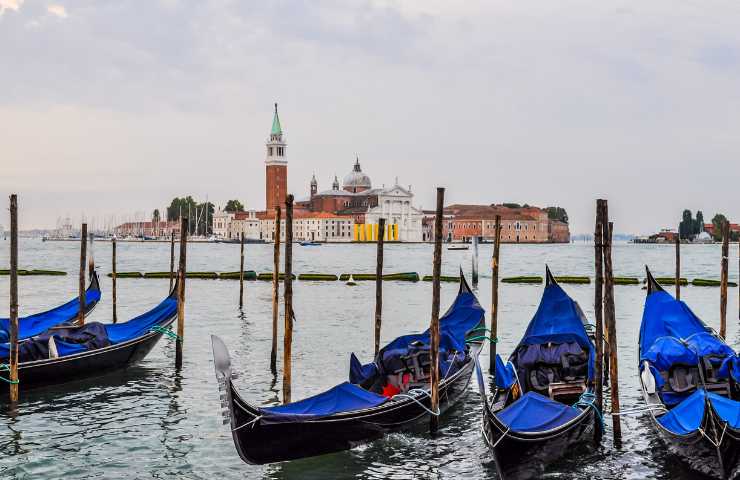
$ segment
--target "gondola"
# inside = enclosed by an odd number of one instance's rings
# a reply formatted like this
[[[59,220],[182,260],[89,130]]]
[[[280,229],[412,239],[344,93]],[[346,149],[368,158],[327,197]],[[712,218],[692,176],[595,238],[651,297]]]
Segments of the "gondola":
[[[302,241],[298,243],[302,246],[321,246],[321,243],[313,241]]]
[[[19,328],[18,335],[19,341],[39,334],[54,326],[75,320],[79,315],[80,298],[75,298],[66,303],[44,312],[17,319]],[[102,297],[97,273],[93,272],[85,295],[86,301],[85,315],[90,314]],[[9,318],[0,318],[0,343],[5,343],[9,341]]]
[[[476,365],[479,389],[484,402],[483,436],[493,455],[499,478],[540,478],[547,465],[566,455],[577,445],[591,445],[600,438],[602,426],[600,416],[594,403],[593,387],[595,348],[585,328],[587,323],[581,308],[557,283],[548,268],[546,272],[546,285],[540,304],[523,337],[505,365],[498,354],[495,360],[495,387],[490,400],[486,395],[480,366]]]
[[[125,322],[113,324],[104,324],[97,322],[89,322],[82,326],[66,325],[51,328],[42,333],[19,342],[19,365],[18,376],[20,389],[65,383],[74,379],[97,376],[126,367],[143,359],[151,350],[163,334],[173,335],[168,329],[176,317],[177,311],[177,281],[170,294],[159,304],[148,312]],[[0,347],[0,362],[7,362],[9,354],[9,343],[2,343]],[[8,389],[0,389],[1,393]]]
[[[430,337],[428,332],[398,337],[379,351],[372,363],[362,365],[353,353],[350,358],[349,380],[317,395],[292,403],[271,407],[257,407],[244,400],[233,385],[230,358],[226,346],[220,338],[212,336],[215,369],[225,411],[225,423],[230,424],[234,443],[242,460],[251,464],[263,464],[315,456],[345,450],[381,437],[388,432],[401,429],[430,418],[431,414],[441,414],[453,405],[465,391],[470,381],[474,363],[481,349],[485,324],[484,311],[462,277],[460,289],[454,303],[440,320],[440,357],[439,412],[431,412],[429,391]]]
[[[648,269],[647,296],[640,330],[639,345],[640,358],[639,373],[645,406],[660,437],[670,452],[679,458],[693,470],[713,478],[724,479],[740,478],[740,360],[735,352],[683,302],[675,299],[659,285]]]

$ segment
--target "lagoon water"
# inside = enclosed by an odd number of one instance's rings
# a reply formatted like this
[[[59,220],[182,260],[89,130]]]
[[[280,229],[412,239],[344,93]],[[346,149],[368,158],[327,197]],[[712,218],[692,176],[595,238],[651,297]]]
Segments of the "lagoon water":
[[[440,435],[433,439],[423,430],[399,433],[346,452],[268,466],[253,466],[242,463],[235,450],[228,427],[221,424],[219,396],[213,370],[209,335],[220,335],[230,348],[234,370],[240,374],[236,384],[245,398],[257,404],[275,404],[281,396],[281,378],[276,382],[268,370],[271,332],[271,282],[246,282],[244,311],[238,309],[238,281],[225,280],[187,280],[185,359],[181,373],[174,372],[174,345],[164,338],[143,362],[120,373],[58,387],[23,392],[17,416],[10,418],[4,405],[0,414],[0,478],[26,479],[155,478],[223,479],[438,478],[494,478],[496,471],[480,434],[481,404],[474,384],[458,406],[442,418]],[[346,380],[350,351],[365,361],[371,358],[375,291],[373,281],[350,288],[339,282],[294,282],[295,309],[293,395],[297,400]],[[646,417],[623,418],[624,444],[619,451],[612,446],[608,431],[601,449],[576,453],[548,469],[547,478],[683,479],[696,478],[666,453]],[[60,269],[71,273],[63,277],[20,277],[20,308],[22,316],[50,308],[76,296],[79,246],[76,242],[43,242],[39,239],[20,239],[20,268]],[[556,275],[593,275],[593,244],[501,246],[501,276],[543,274],[546,262]],[[645,293],[639,286],[615,286],[622,407],[629,408],[640,404],[636,367],[636,344]],[[428,326],[431,308],[431,283],[385,282],[382,344],[403,333],[423,330]],[[331,245],[304,247],[294,246],[294,271],[298,273],[375,272],[375,245]],[[500,285],[499,352],[507,356],[515,346],[539,303],[542,285]],[[672,276],[674,256],[673,246],[617,244],[614,248],[615,275],[644,277],[644,264],[650,265],[656,275]],[[147,310],[167,294],[168,280],[118,279],[118,314],[121,321]],[[164,243],[118,243],[118,271],[161,271],[169,269],[169,245]],[[193,244],[188,246],[188,270],[238,271],[239,245]],[[431,273],[431,245],[387,245],[385,253],[385,271]],[[720,245],[691,245],[682,248],[683,276],[719,279]],[[708,325],[719,328],[719,288],[683,287],[681,296]],[[94,251],[102,281],[103,299],[89,319],[109,323],[111,319],[110,243],[96,242]],[[271,271],[272,245],[246,245],[246,268],[262,272]],[[490,308],[490,245],[481,245],[479,299],[487,312]],[[460,266],[470,275],[471,251],[443,251],[443,274],[454,275]],[[738,350],[738,288],[729,289],[728,342]],[[566,291],[581,304],[587,316],[593,320],[593,285],[565,285]],[[8,317],[8,276],[0,276],[0,317]],[[442,310],[455,298],[457,284],[442,284]],[[730,280],[738,281],[737,245],[732,245]],[[0,268],[7,268],[9,241],[0,241]],[[487,349],[480,362],[488,365]]]

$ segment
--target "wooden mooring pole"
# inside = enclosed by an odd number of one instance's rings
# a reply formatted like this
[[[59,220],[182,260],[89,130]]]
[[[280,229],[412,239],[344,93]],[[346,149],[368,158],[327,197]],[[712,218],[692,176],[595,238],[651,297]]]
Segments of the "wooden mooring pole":
[[[17,403],[19,398],[18,371],[18,261],[18,226],[17,195],[13,193],[10,197],[10,228],[11,232],[10,249],[10,308],[9,331],[10,336],[9,381],[9,387],[10,403],[12,408]]]
[[[85,321],[86,297],[85,274],[87,255],[87,224],[83,223],[81,227],[80,244],[80,256],[79,279],[79,302],[78,325],[84,325]]]
[[[173,287],[174,277],[175,244],[175,234],[174,229],[171,233],[170,256],[170,260],[169,291],[171,292]]]
[[[490,349],[489,372],[495,374],[495,358],[497,354],[497,345],[498,339],[497,335],[498,317],[498,308],[499,298],[498,294],[499,280],[499,270],[500,266],[499,262],[500,254],[501,232],[501,216],[496,214],[495,221],[495,241],[492,259],[492,297],[491,320],[491,336]]]
[[[595,360],[595,388],[596,404],[599,412],[603,412],[604,350],[604,344],[603,339],[604,335],[603,314],[603,246],[603,209],[600,205],[601,200],[597,200],[597,210],[594,237],[595,263],[595,296],[594,300],[595,322],[595,347],[596,351]]]
[[[729,244],[730,228],[729,221],[726,221],[722,226],[722,232],[721,265],[720,303],[720,337],[724,339],[726,336],[728,285],[729,263]]]
[[[117,283],[116,250],[117,244],[116,239],[114,236],[111,243],[112,249],[112,273],[111,277],[112,281],[112,320],[114,324],[117,323]],[[171,292],[171,286],[170,289]]]
[[[176,348],[175,365],[178,370],[182,367],[183,357],[183,352],[185,313],[185,292],[186,270],[186,255],[189,220],[187,217],[182,217],[181,220],[178,276],[177,307],[177,331]]]
[[[383,255],[386,218],[379,218],[379,232],[377,244],[376,277],[376,300],[374,326],[374,355],[377,355],[379,351],[380,338],[382,319],[382,285],[383,281],[382,277],[383,273],[383,263],[384,259]]]
[[[681,288],[680,283],[681,268],[680,257],[680,233],[676,235],[675,246],[675,254],[676,258],[675,265],[675,296],[676,300],[680,300],[681,296],[680,291]]]
[[[292,229],[293,211],[293,195],[289,194],[286,198],[286,220],[285,243],[284,296],[284,347],[283,370],[283,403],[291,403],[292,356],[293,311],[292,304]]]
[[[430,407],[432,412],[430,419],[430,431],[433,435],[437,432],[439,424],[439,382],[440,378],[439,363],[439,349],[440,335],[439,326],[440,292],[441,259],[442,253],[441,245],[442,241],[442,225],[444,196],[445,188],[437,187],[437,197],[435,221],[435,239],[433,261],[432,306],[430,330],[431,342],[431,350],[430,354],[431,360],[430,371],[431,391],[431,403]]]
[[[243,308],[244,283],[244,234],[242,231],[240,234],[240,269],[239,282],[240,280],[239,287],[239,307]]]
[[[604,316],[610,343],[609,353],[610,357],[609,367],[610,371],[610,388],[611,410],[613,426],[614,443],[617,447],[621,446],[621,423],[619,415],[620,410],[619,391],[618,358],[614,293],[614,282],[612,260],[612,241],[613,223],[608,221],[608,206],[604,201],[604,231],[603,235],[604,247],[604,275],[605,279],[604,290]]]
[[[281,207],[276,205],[275,210],[274,246],[273,265],[273,277],[272,308],[272,341],[270,363],[270,369],[273,375],[277,375],[277,369],[276,365],[277,353],[278,320],[279,310],[279,280],[281,221]]]
[[[472,280],[472,284],[474,288],[477,287],[479,279],[479,274],[478,270],[479,264],[479,246],[478,237],[474,236],[472,240],[473,245],[472,266],[472,274],[471,272]]]

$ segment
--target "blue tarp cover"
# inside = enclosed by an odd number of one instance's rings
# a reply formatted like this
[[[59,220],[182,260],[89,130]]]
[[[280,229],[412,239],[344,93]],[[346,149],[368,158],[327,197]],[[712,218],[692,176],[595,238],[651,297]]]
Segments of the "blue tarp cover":
[[[545,288],[539,307],[529,324],[520,345],[535,345],[551,343],[564,343],[575,342],[585,350],[589,352],[589,359],[588,378],[593,380],[594,349],[583,324],[582,313],[576,302],[572,300],[558,284],[552,283]]]
[[[495,361],[495,383],[498,388],[503,389],[507,389],[513,385],[516,381],[516,376],[513,365],[510,363],[505,364],[499,355],[497,353]]]
[[[161,323],[175,315],[177,310],[177,300],[173,295],[164,299],[161,303],[151,310],[137,317],[126,322],[115,324],[106,324],[105,326],[110,342],[113,344],[121,343],[145,335],[153,327]]]
[[[535,392],[530,391],[500,412],[496,416],[499,420],[513,431],[522,432],[537,432],[549,430],[562,425],[574,419],[580,414],[581,410],[557,402]]]
[[[645,360],[652,361],[648,355],[656,342],[665,337],[673,337],[687,346],[693,352],[694,356],[718,355],[722,356],[734,355],[734,351],[723,342],[708,331],[707,327],[691,310],[684,302],[675,300],[671,295],[664,291],[658,291],[647,295],[640,332],[640,363]],[[691,355],[685,352],[683,359],[679,363],[697,364]],[[657,350],[653,350],[650,355],[654,356]],[[667,345],[674,349],[673,345]],[[676,349],[673,353],[679,353]]]
[[[64,304],[51,310],[26,317],[19,318],[19,332],[18,336],[19,340],[31,337],[42,333],[51,327],[56,326],[74,319],[79,315],[79,299],[76,298]],[[0,318],[0,343],[5,343],[9,341],[9,318]],[[101,293],[99,289],[94,289],[88,288],[86,291],[86,304],[88,307],[94,303],[99,301],[101,297]]]
[[[642,353],[642,359],[648,361],[657,368],[658,371],[668,371],[672,365],[677,364],[691,365],[693,366],[697,365],[699,360],[697,354],[686,345],[674,337],[658,337],[647,351]]]
[[[264,422],[282,422],[312,419],[337,413],[363,409],[374,407],[385,403],[388,399],[384,396],[375,394],[348,382],[344,382],[320,394],[295,402],[274,407],[260,408]]]
[[[107,341],[111,344],[121,343],[144,335],[153,327],[171,318],[176,314],[177,306],[177,300],[173,297],[168,297],[152,310],[126,322],[115,324],[100,324],[107,336]],[[88,348],[81,344],[66,342],[60,339],[59,335],[55,335],[58,353],[60,357],[86,351]],[[0,358],[9,358],[9,343],[1,343],[0,348]],[[48,336],[54,335],[54,330],[50,330],[45,334],[41,336],[42,341],[48,341]],[[33,341],[32,338],[26,341]]]
[[[704,389],[698,389],[678,405],[662,416],[658,418],[658,422],[664,427],[674,433],[681,435],[687,435],[696,432],[701,426],[705,411],[705,399],[708,397],[711,404],[717,414],[723,421],[728,422],[729,426],[735,429],[740,429],[740,402],[729,399],[711,392],[707,393]]]

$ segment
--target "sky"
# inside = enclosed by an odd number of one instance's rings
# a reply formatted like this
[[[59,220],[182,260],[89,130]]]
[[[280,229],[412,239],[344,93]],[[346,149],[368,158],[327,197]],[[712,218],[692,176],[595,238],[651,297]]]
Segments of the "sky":
[[[66,1],[0,0],[0,195],[19,194],[21,229],[54,227],[59,216],[103,223],[146,215],[187,193],[220,206],[233,197],[258,210],[264,207],[264,152],[276,101],[288,143],[289,190],[299,198],[307,196],[311,175],[315,172],[321,191],[350,171],[356,155],[375,185],[410,184],[418,207],[434,208],[436,186],[446,186],[446,203],[522,203],[563,206],[569,213],[572,233],[592,232],[597,198],[607,198],[616,232],[647,233],[678,224],[683,209],[702,210],[707,220],[717,211],[740,220],[740,87],[740,4],[736,1],[497,1],[401,0],[271,1],[86,0]],[[0,224],[8,225],[6,209]]]

